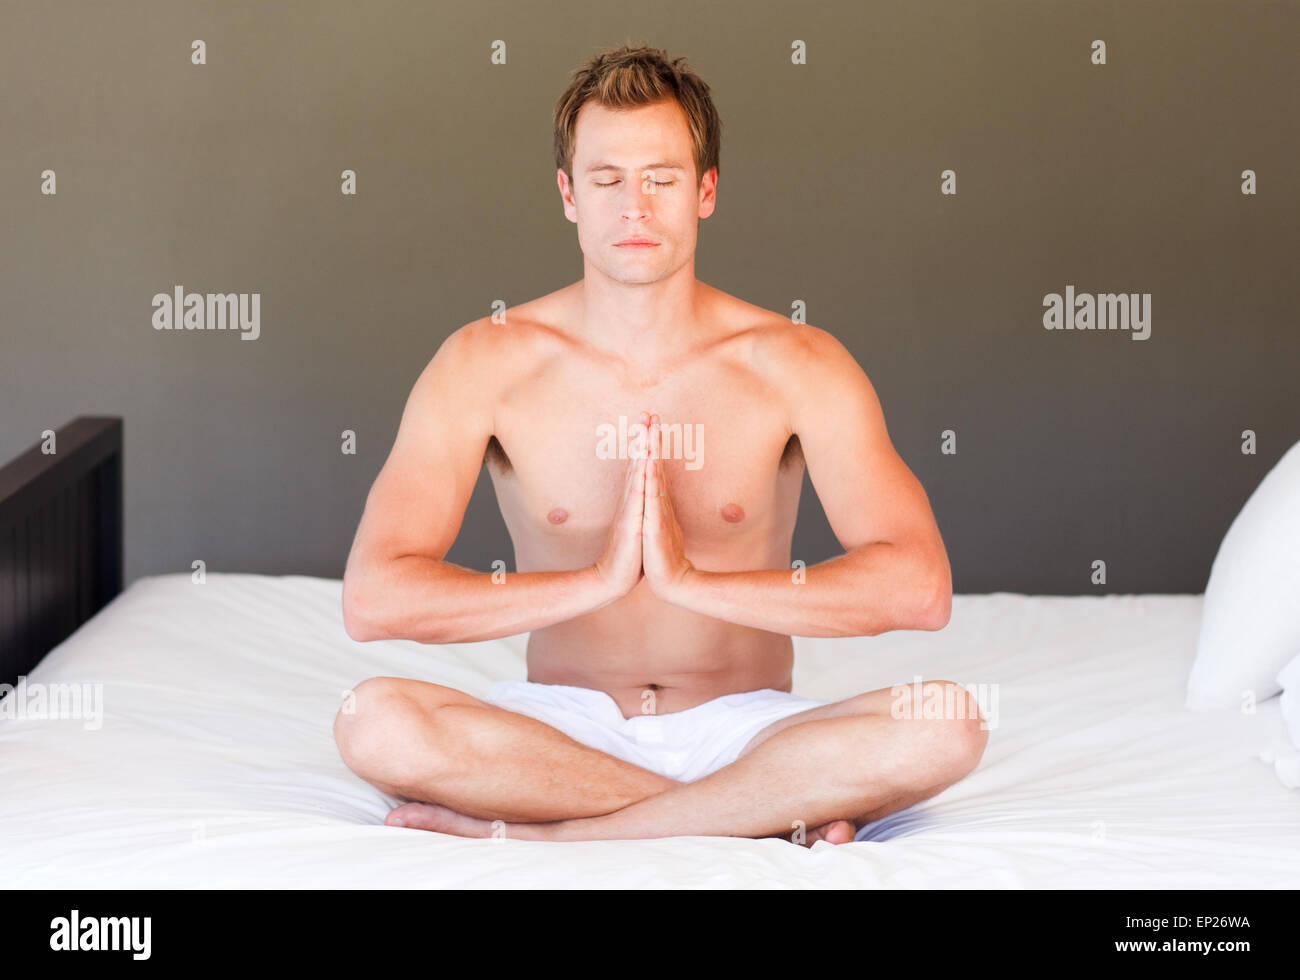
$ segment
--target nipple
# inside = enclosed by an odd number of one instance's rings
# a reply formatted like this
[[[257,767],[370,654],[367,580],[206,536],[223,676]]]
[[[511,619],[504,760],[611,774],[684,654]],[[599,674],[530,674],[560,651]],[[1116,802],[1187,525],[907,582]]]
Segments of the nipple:
[[[550,523],[558,525],[567,520],[568,513],[564,508],[556,507],[549,512],[547,518]]]
[[[734,502],[728,502],[721,510],[723,518],[729,522],[736,523],[742,521],[745,515],[742,507]]]

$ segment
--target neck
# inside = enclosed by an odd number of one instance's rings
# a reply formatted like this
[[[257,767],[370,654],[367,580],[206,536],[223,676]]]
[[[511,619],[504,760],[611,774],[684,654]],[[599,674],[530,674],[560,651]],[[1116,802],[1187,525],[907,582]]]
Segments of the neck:
[[[665,279],[650,283],[628,283],[613,279],[589,263],[584,263],[584,278],[579,284],[578,327],[582,340],[589,345],[639,367],[650,369],[667,364],[682,354],[698,340],[698,322],[704,286],[694,278],[693,261],[685,264]]]

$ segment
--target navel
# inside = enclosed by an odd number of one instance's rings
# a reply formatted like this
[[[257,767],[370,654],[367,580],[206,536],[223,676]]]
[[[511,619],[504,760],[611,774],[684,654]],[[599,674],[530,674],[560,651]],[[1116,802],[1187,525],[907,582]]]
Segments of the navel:
[[[568,513],[564,508],[556,507],[550,511],[547,516],[550,523],[555,524],[560,524],[567,520]]]
[[[723,518],[729,522],[737,523],[743,520],[745,515],[742,507],[734,502],[730,502],[722,507],[721,511]]]

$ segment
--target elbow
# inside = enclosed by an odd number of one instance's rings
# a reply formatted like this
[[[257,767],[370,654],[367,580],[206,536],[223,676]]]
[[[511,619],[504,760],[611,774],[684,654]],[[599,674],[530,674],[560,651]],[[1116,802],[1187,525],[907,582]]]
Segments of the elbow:
[[[951,617],[952,591],[950,574],[945,563],[943,571],[923,594],[923,599],[915,628],[930,631],[939,631],[946,627]]]
[[[412,639],[423,643],[436,644],[455,642],[440,629],[434,630],[423,624],[417,628],[409,615],[404,614],[400,603],[395,598],[393,590],[372,579],[369,585],[362,586],[360,579],[350,578],[345,574],[342,599],[343,626],[347,634],[353,641],[362,642],[397,639]]]
[[[345,578],[343,592],[342,607],[344,628],[348,636],[356,642],[369,642],[384,638],[383,632],[379,627],[371,605],[356,585],[350,582]]]

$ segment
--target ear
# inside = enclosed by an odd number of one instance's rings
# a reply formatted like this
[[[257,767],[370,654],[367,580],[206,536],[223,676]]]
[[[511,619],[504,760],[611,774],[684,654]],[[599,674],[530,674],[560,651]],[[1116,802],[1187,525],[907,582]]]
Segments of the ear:
[[[557,168],[557,184],[561,194],[565,216],[573,223],[577,223],[576,202],[573,192],[573,188],[569,181],[568,176],[562,168]]]
[[[706,172],[700,186],[700,199],[698,217],[702,219],[709,217],[716,208],[716,188],[718,176],[718,169],[714,166]]]

